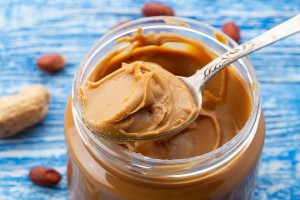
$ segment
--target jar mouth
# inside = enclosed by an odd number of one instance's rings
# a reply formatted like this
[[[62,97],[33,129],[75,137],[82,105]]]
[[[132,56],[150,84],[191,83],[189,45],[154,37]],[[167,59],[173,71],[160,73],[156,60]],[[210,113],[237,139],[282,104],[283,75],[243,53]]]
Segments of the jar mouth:
[[[97,55],[100,51],[104,51],[104,56],[110,49],[106,46],[127,34],[135,32],[140,26],[144,30],[150,30],[156,27],[162,26],[178,30],[188,31],[194,34],[199,34],[219,47],[216,51],[216,55],[223,53],[238,45],[233,40],[221,32],[207,24],[186,18],[176,17],[146,17],[122,25],[116,28],[111,30],[101,37],[88,52],[80,64],[74,79],[72,91],[72,107],[74,122],[81,138],[86,145],[92,145],[95,153],[104,154],[104,157],[114,157],[119,160],[115,162],[121,163],[132,171],[142,174],[160,175],[160,170],[155,170],[166,167],[182,165],[181,170],[176,169],[169,171],[167,176],[172,177],[178,177],[184,174],[185,176],[190,175],[190,176],[211,170],[223,164],[233,157],[250,142],[253,138],[258,125],[258,120],[260,116],[261,110],[259,87],[254,68],[247,57],[242,58],[237,61],[232,66],[237,69],[241,68],[245,71],[244,75],[248,80],[249,89],[252,100],[252,110],[248,120],[236,136],[222,146],[212,151],[205,154],[189,158],[168,160],[164,159],[149,158],[127,150],[117,144],[111,143],[94,135],[86,126],[81,116],[83,112],[80,94],[80,85],[84,84],[93,68],[97,63]],[[220,43],[214,36],[215,33],[221,34],[227,41],[227,45]],[[182,23],[190,25],[188,27],[182,26]]]

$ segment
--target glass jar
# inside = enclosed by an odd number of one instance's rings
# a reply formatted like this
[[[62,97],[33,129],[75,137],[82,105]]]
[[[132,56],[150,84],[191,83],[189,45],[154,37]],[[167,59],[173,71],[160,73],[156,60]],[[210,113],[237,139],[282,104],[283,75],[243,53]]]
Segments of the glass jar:
[[[188,19],[175,17],[151,17],[137,20],[114,29],[110,31],[97,41],[82,61],[76,74],[73,87],[72,96],[67,106],[65,116],[65,133],[68,152],[68,165],[67,170],[69,193],[70,199],[151,199],[251,199],[255,184],[259,160],[264,140],[264,120],[261,108],[259,89],[254,69],[250,62],[246,57],[239,60],[232,65],[245,82],[252,101],[252,110],[248,120],[240,132],[223,146],[203,155],[184,159],[165,160],[146,157],[129,151],[119,145],[98,138],[89,131],[82,120],[82,111],[80,99],[79,86],[84,84],[94,67],[109,53],[121,47],[115,43],[120,38],[131,35],[141,26],[145,32],[152,31],[156,32],[165,31],[194,38],[200,41],[211,51],[218,55],[237,45],[234,41],[209,25]]]

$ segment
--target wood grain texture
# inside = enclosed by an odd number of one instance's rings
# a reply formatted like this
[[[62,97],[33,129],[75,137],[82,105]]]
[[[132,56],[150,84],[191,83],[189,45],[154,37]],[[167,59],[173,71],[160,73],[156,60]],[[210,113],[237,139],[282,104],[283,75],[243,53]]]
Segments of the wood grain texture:
[[[145,1],[139,0],[128,0],[118,1],[106,0],[98,1],[78,0],[74,1],[58,0],[0,0],[0,95],[7,95],[15,93],[33,83],[40,83],[46,86],[52,95],[49,114],[43,122],[27,130],[15,137],[0,141],[0,200],[31,199],[67,199],[66,164],[66,148],[64,143],[63,126],[63,120],[65,105],[70,93],[72,80],[78,64],[91,45],[112,26],[121,20],[141,18],[140,9]],[[249,56],[255,67],[261,88],[263,108],[266,118],[267,133],[254,199],[258,200],[273,199],[300,199],[300,35],[298,34]],[[173,7],[177,15],[194,19],[205,22],[219,29],[224,22],[233,20],[240,26],[242,35],[242,43],[300,12],[300,4],[299,0],[270,1],[266,0],[256,1],[236,0],[214,1],[200,1],[196,0],[188,1],[169,0],[161,2],[166,2]],[[59,185],[53,188],[44,188],[31,184],[28,178],[28,172],[31,167],[40,165],[52,166],[63,174],[63,178]],[[67,68],[57,74],[51,75],[40,71],[35,65],[36,58],[43,53],[58,52],[64,54],[68,60]]]

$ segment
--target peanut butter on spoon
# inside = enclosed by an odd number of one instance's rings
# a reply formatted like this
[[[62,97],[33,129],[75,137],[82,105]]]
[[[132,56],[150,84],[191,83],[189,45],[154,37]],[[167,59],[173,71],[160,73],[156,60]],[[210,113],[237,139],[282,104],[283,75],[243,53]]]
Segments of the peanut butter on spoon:
[[[177,128],[182,126],[195,117],[199,110],[187,86],[174,75],[163,68],[159,65],[151,62],[136,61],[129,64],[123,63],[123,67],[119,69],[100,80],[96,82],[88,82],[81,88],[82,102],[84,109],[83,119],[87,125],[92,131],[102,135],[103,137],[107,136],[111,138],[137,138],[157,135]]]

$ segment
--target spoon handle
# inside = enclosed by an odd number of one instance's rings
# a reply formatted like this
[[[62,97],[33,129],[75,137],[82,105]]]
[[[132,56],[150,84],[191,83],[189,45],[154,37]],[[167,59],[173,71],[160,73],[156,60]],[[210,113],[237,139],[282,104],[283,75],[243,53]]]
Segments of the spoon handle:
[[[264,47],[282,39],[298,32],[300,32],[300,13],[294,17],[273,28],[259,36],[243,44],[232,49],[219,57],[207,65],[199,71],[194,75],[193,80],[197,81],[199,87],[202,85],[220,71],[240,58]],[[198,80],[202,80],[201,84]],[[202,88],[199,89],[202,90]]]

